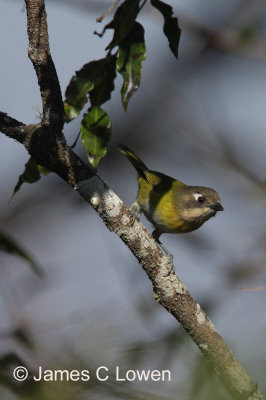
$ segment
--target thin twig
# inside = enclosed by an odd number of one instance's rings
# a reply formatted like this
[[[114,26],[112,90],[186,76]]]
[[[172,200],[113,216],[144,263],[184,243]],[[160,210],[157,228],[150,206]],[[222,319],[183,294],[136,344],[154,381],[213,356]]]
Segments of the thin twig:
[[[240,288],[240,290],[245,291],[262,291],[266,290],[266,285],[261,285],[263,286],[251,287],[246,287]]]
[[[114,8],[116,7],[120,0],[116,0],[106,12],[101,16],[97,18],[96,17],[96,22],[102,22],[102,21],[113,9]]]
[[[77,135],[73,144],[71,145],[70,146],[71,149],[75,148],[75,147],[80,136],[81,132],[79,131]]]
[[[146,4],[147,0],[143,0],[143,3],[140,5],[139,10],[140,12],[141,10],[144,6]]]

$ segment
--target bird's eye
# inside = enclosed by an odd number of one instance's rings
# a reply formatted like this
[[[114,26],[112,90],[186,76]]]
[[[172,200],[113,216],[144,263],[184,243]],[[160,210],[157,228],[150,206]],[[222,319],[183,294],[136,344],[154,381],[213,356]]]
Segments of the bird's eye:
[[[205,200],[205,198],[202,194],[198,193],[194,193],[193,196],[198,203],[203,204]]]

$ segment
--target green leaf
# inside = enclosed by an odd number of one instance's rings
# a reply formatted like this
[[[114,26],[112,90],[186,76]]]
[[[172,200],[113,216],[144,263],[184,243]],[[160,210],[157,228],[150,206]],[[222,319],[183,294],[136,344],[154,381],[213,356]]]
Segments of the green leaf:
[[[139,4],[141,0],[125,0],[117,10],[112,21],[105,26],[101,34],[94,32],[100,36],[101,38],[107,29],[114,29],[114,34],[112,40],[106,48],[106,50],[111,49],[120,44],[120,42],[126,38],[132,29],[135,23],[135,20],[140,10]]]
[[[25,163],[25,168],[23,173],[20,175],[17,183],[14,189],[12,196],[10,200],[11,201],[15,194],[19,191],[21,187],[24,182],[30,183],[34,183],[38,181],[41,177],[41,175],[47,175],[50,171],[44,167],[38,164],[30,158],[26,164]]]
[[[81,138],[82,144],[86,150],[88,159],[92,166],[96,169],[100,160],[104,157],[107,151],[107,145],[110,138],[111,132],[111,123],[110,119],[108,115],[104,110],[99,107],[95,106],[95,107],[90,108],[83,118],[80,129],[81,133]]]
[[[10,254],[16,255],[26,261],[30,266],[34,272],[40,276],[42,275],[42,270],[29,254],[27,253],[17,241],[2,231],[0,231],[0,251],[4,251]]]
[[[116,55],[109,55],[105,58],[105,62],[102,68],[99,72],[100,76],[95,82],[94,87],[89,94],[90,98],[91,106],[99,106],[106,102],[111,97],[111,93],[114,89],[114,80],[116,77]]]
[[[117,61],[117,69],[123,77],[124,81],[121,91],[122,104],[126,112],[128,103],[133,94],[138,88],[140,84],[141,76],[141,72],[142,62],[146,57],[146,50],[144,38],[144,30],[141,24],[135,22],[135,23],[129,35],[120,43],[119,48],[119,55]]]
[[[111,93],[114,89],[114,84],[113,82],[116,76],[115,66],[116,64],[116,55],[108,55],[107,57],[99,60],[93,61],[84,65],[79,71],[76,71],[76,75],[72,77],[65,94],[66,97],[64,105],[67,122],[69,122],[78,116],[86,103],[88,99],[89,94],[92,106],[98,106],[110,99]]]
[[[165,3],[160,0],[151,0],[151,4],[159,11],[160,11],[164,18],[164,23],[163,30],[168,40],[170,48],[176,58],[178,57],[178,48],[180,39],[181,31],[181,30],[178,25],[178,20],[176,17],[172,17],[173,13],[173,11],[172,7]]]

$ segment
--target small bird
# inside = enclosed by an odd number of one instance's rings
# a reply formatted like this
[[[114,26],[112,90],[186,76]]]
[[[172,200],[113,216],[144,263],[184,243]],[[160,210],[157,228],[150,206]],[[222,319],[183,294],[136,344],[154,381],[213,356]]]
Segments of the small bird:
[[[217,211],[223,211],[224,209],[221,204],[219,195],[214,189],[200,186],[189,186],[171,177],[159,172],[149,170],[134,152],[124,145],[117,145],[118,149],[125,155],[135,168],[138,174],[138,192],[137,197],[130,208],[135,218],[139,220],[142,211],[147,219],[153,224],[155,228],[152,234],[154,238],[172,262],[173,256],[158,239],[162,233],[185,233],[193,231],[197,229],[205,222],[216,215]]]

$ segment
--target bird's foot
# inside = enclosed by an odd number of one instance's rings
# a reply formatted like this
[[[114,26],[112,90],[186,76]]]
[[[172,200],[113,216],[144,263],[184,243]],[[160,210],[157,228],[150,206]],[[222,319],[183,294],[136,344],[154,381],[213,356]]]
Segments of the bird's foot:
[[[132,225],[134,224],[135,220],[139,221],[141,212],[139,204],[135,201],[130,207],[130,209],[133,215],[133,220]]]
[[[173,272],[174,272],[173,256],[171,253],[167,252],[166,255],[167,259],[168,257],[168,262],[167,266],[168,270],[166,274],[163,276],[168,276]]]
[[[169,276],[174,270],[173,260],[173,256],[163,244],[158,240],[157,241],[158,243],[161,248],[165,254],[168,259],[168,265],[167,263],[168,268],[168,272],[163,276]]]

